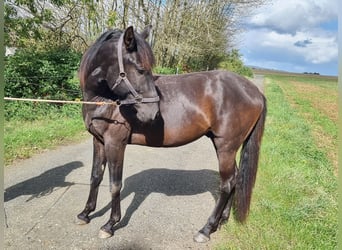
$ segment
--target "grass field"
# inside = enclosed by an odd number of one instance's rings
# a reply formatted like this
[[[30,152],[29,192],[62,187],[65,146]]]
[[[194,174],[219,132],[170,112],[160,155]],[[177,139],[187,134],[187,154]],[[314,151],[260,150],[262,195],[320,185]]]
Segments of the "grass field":
[[[337,83],[336,79],[317,77],[281,76],[272,75],[267,77],[265,90],[268,101],[268,113],[257,180],[253,196],[250,217],[245,225],[236,224],[233,219],[220,230],[222,241],[216,248],[218,249],[337,249],[337,152]]]
[[[302,77],[304,78],[296,77],[279,77],[275,78],[282,89],[293,108],[297,109],[301,116],[309,122],[313,137],[317,146],[327,154],[328,158],[333,165],[337,176],[337,126],[338,118],[337,95],[337,85],[335,80],[330,78],[319,78],[311,77],[313,78]]]

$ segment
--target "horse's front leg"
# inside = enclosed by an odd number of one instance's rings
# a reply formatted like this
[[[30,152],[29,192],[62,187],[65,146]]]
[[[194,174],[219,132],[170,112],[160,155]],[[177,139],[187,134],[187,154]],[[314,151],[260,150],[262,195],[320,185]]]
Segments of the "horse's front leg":
[[[77,217],[78,219],[77,224],[81,225],[86,224],[90,222],[89,214],[95,210],[96,206],[97,198],[98,194],[99,186],[103,178],[106,163],[106,159],[104,147],[103,143],[95,137],[93,137],[93,164],[92,168],[90,190],[88,199],[86,205],[84,209]]]
[[[107,157],[108,162],[108,166],[110,178],[110,191],[112,200],[111,201],[111,213],[109,221],[103,226],[102,226],[98,236],[101,238],[106,238],[111,237],[114,233],[113,226],[120,221],[121,217],[120,198],[120,194],[122,186],[122,180],[123,164],[124,154],[126,143],[116,141],[116,142],[105,143],[105,149]]]

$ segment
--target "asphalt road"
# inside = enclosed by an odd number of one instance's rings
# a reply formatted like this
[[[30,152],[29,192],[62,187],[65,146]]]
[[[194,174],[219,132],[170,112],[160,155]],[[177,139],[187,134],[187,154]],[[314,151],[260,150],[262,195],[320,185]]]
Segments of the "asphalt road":
[[[206,222],[214,206],[218,191],[219,182],[217,161],[214,149],[211,143],[207,138],[203,137],[197,141],[182,147],[174,148],[153,148],[131,145],[127,147],[124,165],[124,182],[121,205],[122,213],[122,220],[117,226],[114,236],[108,239],[101,239],[97,237],[99,229],[109,218],[109,205],[110,199],[108,174],[106,173],[100,188],[97,209],[91,217],[91,223],[82,226],[75,224],[76,215],[83,209],[88,195],[92,156],[92,140],[89,139],[79,144],[60,147],[35,156],[27,160],[21,161],[11,166],[5,167],[4,174],[5,202],[5,249],[134,249],[140,250],[151,249],[211,249],[218,241],[220,236],[219,232],[213,234],[209,243],[200,244],[193,242],[193,236]],[[263,83],[263,77],[256,77],[256,83]]]

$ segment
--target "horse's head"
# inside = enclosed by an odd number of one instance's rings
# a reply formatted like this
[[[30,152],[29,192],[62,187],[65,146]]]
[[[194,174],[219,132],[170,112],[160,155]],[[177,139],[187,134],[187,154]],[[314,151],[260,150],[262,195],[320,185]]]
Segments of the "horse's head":
[[[100,96],[108,97],[108,94],[100,94],[110,91],[121,106],[121,110],[128,112],[128,114],[133,115],[140,121],[144,123],[153,121],[159,115],[159,97],[153,80],[152,71],[152,67],[154,63],[154,57],[151,49],[149,45],[145,40],[148,36],[150,32],[150,25],[140,34],[134,31],[132,26],[122,32],[118,30],[109,31],[102,35],[88,51],[83,57],[81,64],[80,73],[81,85],[84,94],[88,88],[93,96]],[[85,83],[93,87],[85,88]]]
[[[150,25],[140,34],[135,32],[132,27],[127,28],[120,37],[117,47],[118,49],[118,53],[119,75],[115,83],[111,88],[113,92],[117,94],[120,98],[120,103],[124,105],[131,105],[131,107],[136,113],[136,117],[143,122],[148,122],[154,120],[157,116],[159,112],[159,98],[154,83],[152,73],[152,66],[154,62],[154,59],[151,48],[145,40],[148,36],[150,32]]]

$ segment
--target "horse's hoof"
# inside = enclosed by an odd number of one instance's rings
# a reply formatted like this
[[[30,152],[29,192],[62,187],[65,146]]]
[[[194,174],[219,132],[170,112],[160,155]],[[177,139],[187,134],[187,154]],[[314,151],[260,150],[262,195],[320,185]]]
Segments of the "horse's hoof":
[[[85,225],[89,223],[85,221],[78,218],[76,218],[75,223],[77,225]]]
[[[75,223],[78,225],[85,225],[89,223],[90,221],[91,220],[87,217],[82,216],[78,215],[76,218]]]
[[[194,237],[195,238],[193,238],[195,242],[200,243],[205,243],[209,241],[210,239],[210,238],[202,233],[198,232]]]
[[[104,239],[109,238],[113,236],[113,234],[105,231],[101,229],[99,232],[98,237],[102,239]]]

